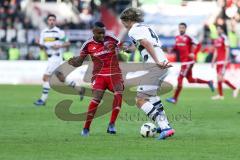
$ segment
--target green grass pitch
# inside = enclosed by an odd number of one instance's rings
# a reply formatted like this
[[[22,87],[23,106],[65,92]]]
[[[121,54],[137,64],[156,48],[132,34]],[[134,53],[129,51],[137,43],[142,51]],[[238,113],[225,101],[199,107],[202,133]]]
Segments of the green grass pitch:
[[[102,160],[202,160],[239,160],[240,156],[240,98],[236,99],[231,98],[231,90],[225,90],[225,101],[210,101],[212,94],[208,89],[184,89],[180,98],[180,102],[176,105],[172,105],[164,102],[166,111],[173,126],[176,130],[176,134],[168,139],[163,141],[158,141],[153,138],[142,138],[139,133],[139,129],[142,124],[147,121],[143,113],[135,107],[124,104],[117,122],[117,135],[107,135],[106,130],[110,114],[105,115],[94,120],[91,129],[91,135],[87,138],[79,136],[84,122],[69,122],[63,121],[57,118],[54,111],[54,107],[58,102],[66,97],[70,98],[74,100],[73,106],[70,110],[74,113],[79,113],[86,110],[86,107],[80,107],[84,104],[88,104],[90,98],[85,98],[83,102],[79,102],[78,96],[70,96],[51,91],[49,96],[49,100],[46,107],[34,107],[33,102],[40,96],[41,86],[22,86],[0,85],[0,160]],[[162,96],[162,100],[171,95],[171,93]]]

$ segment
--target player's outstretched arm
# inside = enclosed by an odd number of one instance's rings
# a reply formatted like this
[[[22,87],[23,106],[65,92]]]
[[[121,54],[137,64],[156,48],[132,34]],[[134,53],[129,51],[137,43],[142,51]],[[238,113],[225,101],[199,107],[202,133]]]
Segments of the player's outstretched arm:
[[[78,56],[76,57],[71,58],[68,60],[68,64],[74,66],[74,67],[78,67],[81,66],[86,56]]]
[[[152,57],[156,64],[162,69],[164,69],[172,67],[172,65],[167,62],[159,62],[155,51],[153,45],[146,39],[142,39],[141,41],[140,39],[140,44],[145,48]]]
[[[55,49],[66,48],[70,46],[70,42],[64,42],[63,44],[59,45],[55,45],[50,48]]]

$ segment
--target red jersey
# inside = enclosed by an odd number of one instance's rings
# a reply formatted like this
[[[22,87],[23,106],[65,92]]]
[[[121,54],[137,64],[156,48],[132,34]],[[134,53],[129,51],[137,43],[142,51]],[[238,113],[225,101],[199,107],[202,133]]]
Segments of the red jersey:
[[[226,58],[226,48],[229,44],[228,43],[227,37],[224,35],[219,36],[217,39],[214,40],[214,46],[216,50],[217,54],[216,63],[219,64],[223,64],[225,62]]]
[[[174,50],[175,50],[179,53],[180,59],[180,61],[184,63],[185,62],[190,63],[194,63],[194,60],[190,58],[189,59],[189,54],[192,53],[193,53],[192,50],[192,46],[193,44],[197,44],[197,42],[189,36],[187,35],[179,35],[175,37],[175,41]]]
[[[121,70],[119,66],[117,54],[117,47],[119,42],[115,37],[108,35],[106,35],[103,42],[97,42],[92,38],[85,42],[83,45],[81,49],[80,56],[83,56],[90,55],[93,62],[93,70],[92,74],[95,76],[96,75],[106,75],[121,74]]]

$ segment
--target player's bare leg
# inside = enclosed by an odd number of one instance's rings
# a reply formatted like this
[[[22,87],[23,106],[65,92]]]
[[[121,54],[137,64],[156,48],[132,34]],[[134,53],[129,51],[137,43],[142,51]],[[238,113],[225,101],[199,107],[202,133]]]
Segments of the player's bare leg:
[[[34,103],[35,105],[40,106],[45,105],[46,103],[47,97],[48,99],[48,94],[50,89],[50,85],[49,82],[50,76],[46,74],[44,74],[43,77],[43,82],[42,89],[43,87],[42,94],[42,95],[40,99],[39,99],[35,102]]]
[[[82,131],[81,135],[83,136],[87,136],[89,135],[90,127],[91,124],[97,109],[97,108],[101,101],[105,91],[99,90],[93,90],[93,98],[90,103],[88,109],[88,111],[86,119],[83,130]]]

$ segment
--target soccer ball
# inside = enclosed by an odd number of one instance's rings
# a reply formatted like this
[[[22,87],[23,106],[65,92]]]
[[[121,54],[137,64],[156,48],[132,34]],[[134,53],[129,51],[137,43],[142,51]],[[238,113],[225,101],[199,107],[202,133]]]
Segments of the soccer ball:
[[[156,135],[157,131],[156,127],[153,123],[147,122],[149,123],[145,123],[141,126],[140,133],[142,136],[143,137],[154,137]]]

